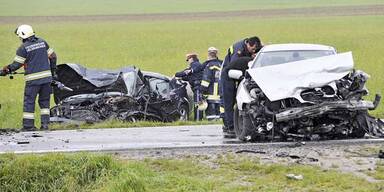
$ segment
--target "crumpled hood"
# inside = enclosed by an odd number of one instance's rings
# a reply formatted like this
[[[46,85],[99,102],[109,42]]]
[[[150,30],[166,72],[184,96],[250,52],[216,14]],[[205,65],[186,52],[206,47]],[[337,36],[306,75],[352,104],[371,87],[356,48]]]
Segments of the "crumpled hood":
[[[325,86],[334,82],[349,74],[353,68],[354,64],[352,54],[351,52],[344,53],[299,61],[264,67],[249,69],[248,72],[268,98],[271,101],[275,101],[287,98],[295,98],[302,102],[306,102],[300,96],[301,92],[308,89]]]
[[[62,100],[66,98],[74,95],[85,94],[97,94],[105,92],[120,92],[126,94],[128,93],[129,88],[127,87],[130,81],[135,81],[135,79],[125,77],[127,73],[132,72],[137,73],[137,70],[133,67],[126,67],[119,70],[114,71],[110,71],[95,69],[89,69],[77,64],[62,64],[57,66],[57,70],[58,80],[68,87],[72,88],[74,92],[62,91],[54,87],[54,91],[55,101]]]

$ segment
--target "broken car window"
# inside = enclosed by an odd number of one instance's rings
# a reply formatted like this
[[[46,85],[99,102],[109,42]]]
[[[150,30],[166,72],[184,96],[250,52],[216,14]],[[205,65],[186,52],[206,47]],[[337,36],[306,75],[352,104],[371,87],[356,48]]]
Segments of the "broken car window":
[[[155,78],[151,78],[149,81],[150,87],[152,92],[156,93],[157,94],[161,94],[159,95],[163,98],[167,98],[169,97],[170,87],[169,83],[167,81],[160,79]]]

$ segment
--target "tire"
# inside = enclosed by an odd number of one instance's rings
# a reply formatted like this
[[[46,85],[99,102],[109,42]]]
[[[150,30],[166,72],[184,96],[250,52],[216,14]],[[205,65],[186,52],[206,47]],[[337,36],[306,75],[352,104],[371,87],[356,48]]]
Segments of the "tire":
[[[251,137],[252,135],[252,126],[251,119],[247,116],[240,115],[240,113],[237,107],[235,107],[234,114],[234,128],[236,136],[239,140],[244,141],[248,141],[252,139]]]
[[[187,121],[189,118],[189,109],[188,105],[184,104],[182,104],[179,109],[178,112],[179,110],[180,116],[179,121]]]

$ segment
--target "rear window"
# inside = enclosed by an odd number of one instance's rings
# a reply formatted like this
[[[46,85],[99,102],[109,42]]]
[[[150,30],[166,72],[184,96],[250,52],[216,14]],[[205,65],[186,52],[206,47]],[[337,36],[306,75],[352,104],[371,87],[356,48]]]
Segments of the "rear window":
[[[336,54],[332,51],[328,50],[301,50],[299,51],[291,50],[289,51],[280,51],[268,52],[260,53],[257,57],[254,64],[253,63],[253,67],[259,67],[268,66],[286,63],[315,58],[318,57],[326,56]]]

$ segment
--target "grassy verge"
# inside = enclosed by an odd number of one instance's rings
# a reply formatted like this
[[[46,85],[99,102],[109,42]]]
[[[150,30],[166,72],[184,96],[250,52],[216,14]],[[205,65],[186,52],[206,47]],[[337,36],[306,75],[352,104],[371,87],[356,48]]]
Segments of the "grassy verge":
[[[103,15],[126,14],[149,13],[167,13],[190,12],[224,11],[261,9],[275,9],[309,7],[329,6],[360,5],[383,4],[383,2],[379,0],[313,0],[309,1],[305,0],[292,0],[288,1],[284,0],[271,0],[267,1],[259,0],[244,0],[240,1],[234,0],[221,0],[220,2],[213,0],[196,0],[192,1],[188,0],[109,0],[107,3],[102,0],[68,0],[64,1],[58,0],[37,0],[33,1],[25,0],[16,1],[0,0],[1,7],[0,10],[0,16],[29,16],[42,15],[46,16],[57,15]],[[27,7],[30,9],[20,9],[20,7]]]
[[[381,159],[376,162],[376,168],[374,170],[366,171],[367,174],[372,177],[378,180],[380,180],[384,181],[384,160]]]
[[[17,156],[12,154],[0,155],[0,190],[5,191],[121,191],[135,191],[139,192],[148,191],[255,191],[379,191],[384,189],[384,183],[370,183],[360,178],[347,174],[343,174],[333,171],[325,171],[316,167],[296,165],[290,166],[285,166],[277,164],[263,165],[259,161],[248,156],[234,156],[230,155],[217,157],[195,156],[184,159],[146,159],[141,161],[135,160],[117,160],[110,156],[104,155],[74,154],[23,155]],[[291,180],[285,176],[290,173],[303,175],[304,180]]]
[[[85,154],[67,155],[61,154],[39,155],[29,155],[17,156],[12,154],[0,155],[0,191],[88,191],[95,188],[107,178],[118,174],[121,170],[121,166],[116,163],[111,157],[105,156]]]

